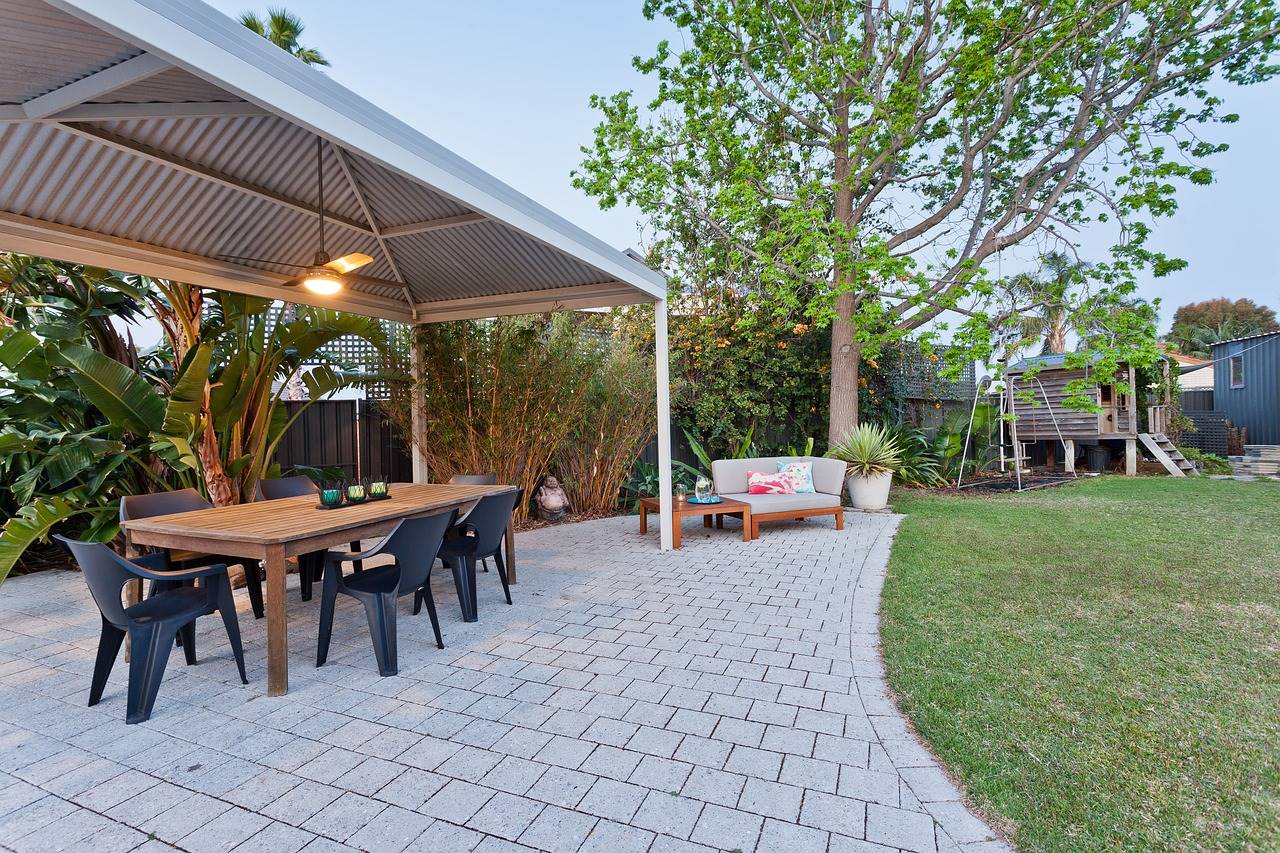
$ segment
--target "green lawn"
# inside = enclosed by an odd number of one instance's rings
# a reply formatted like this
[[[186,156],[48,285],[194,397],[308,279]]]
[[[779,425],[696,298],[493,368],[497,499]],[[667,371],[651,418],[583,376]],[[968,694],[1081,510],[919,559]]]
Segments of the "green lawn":
[[[1280,483],[1107,477],[1019,495],[963,498],[895,493],[894,508],[907,514],[895,544],[883,600],[882,635],[891,683],[920,733],[964,784],[978,807],[1023,850],[1280,850]]]

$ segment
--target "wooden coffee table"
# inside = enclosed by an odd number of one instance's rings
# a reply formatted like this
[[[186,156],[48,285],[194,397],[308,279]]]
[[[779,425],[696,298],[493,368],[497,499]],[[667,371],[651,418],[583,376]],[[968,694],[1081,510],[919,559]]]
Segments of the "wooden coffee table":
[[[729,498],[722,498],[720,502],[705,504],[688,501],[673,501],[672,546],[676,549],[681,548],[681,523],[684,517],[702,517],[704,527],[711,528],[714,516],[715,527],[723,529],[724,517],[731,516],[741,518],[743,522],[742,541],[751,541],[751,507],[747,503]],[[657,514],[660,512],[658,497],[645,497],[640,500],[639,516],[640,522],[639,532],[643,534],[647,533],[648,527],[647,517],[650,512]]]

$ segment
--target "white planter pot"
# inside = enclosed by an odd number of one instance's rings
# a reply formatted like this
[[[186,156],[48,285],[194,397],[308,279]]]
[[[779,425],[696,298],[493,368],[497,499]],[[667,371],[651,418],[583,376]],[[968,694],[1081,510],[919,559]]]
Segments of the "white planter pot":
[[[865,510],[880,510],[886,508],[892,480],[892,473],[885,473],[870,477],[852,476],[847,477],[847,486],[852,504],[856,509]]]

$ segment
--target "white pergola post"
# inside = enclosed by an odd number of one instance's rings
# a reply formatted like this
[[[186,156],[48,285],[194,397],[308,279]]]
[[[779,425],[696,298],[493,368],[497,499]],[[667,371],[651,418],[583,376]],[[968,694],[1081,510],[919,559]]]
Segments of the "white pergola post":
[[[430,481],[425,456],[422,451],[424,443],[423,420],[425,408],[425,399],[422,380],[424,369],[422,351],[417,342],[416,325],[410,337],[411,355],[411,379],[412,383],[411,400],[412,435],[410,451],[412,463],[412,475],[414,484],[424,484]]]
[[[672,481],[670,417],[670,394],[668,328],[668,305],[666,299],[660,299],[655,306],[655,345],[659,487],[660,521],[660,548],[665,551],[673,548]]]

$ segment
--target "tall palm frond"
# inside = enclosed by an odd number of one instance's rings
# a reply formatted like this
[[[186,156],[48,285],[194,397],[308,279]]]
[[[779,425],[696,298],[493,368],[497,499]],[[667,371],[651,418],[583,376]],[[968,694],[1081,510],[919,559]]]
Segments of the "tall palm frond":
[[[299,16],[280,6],[267,9],[266,19],[251,11],[243,12],[239,18],[241,24],[305,63],[310,65],[329,66],[329,62],[318,50],[300,45],[300,38],[305,26]]]

